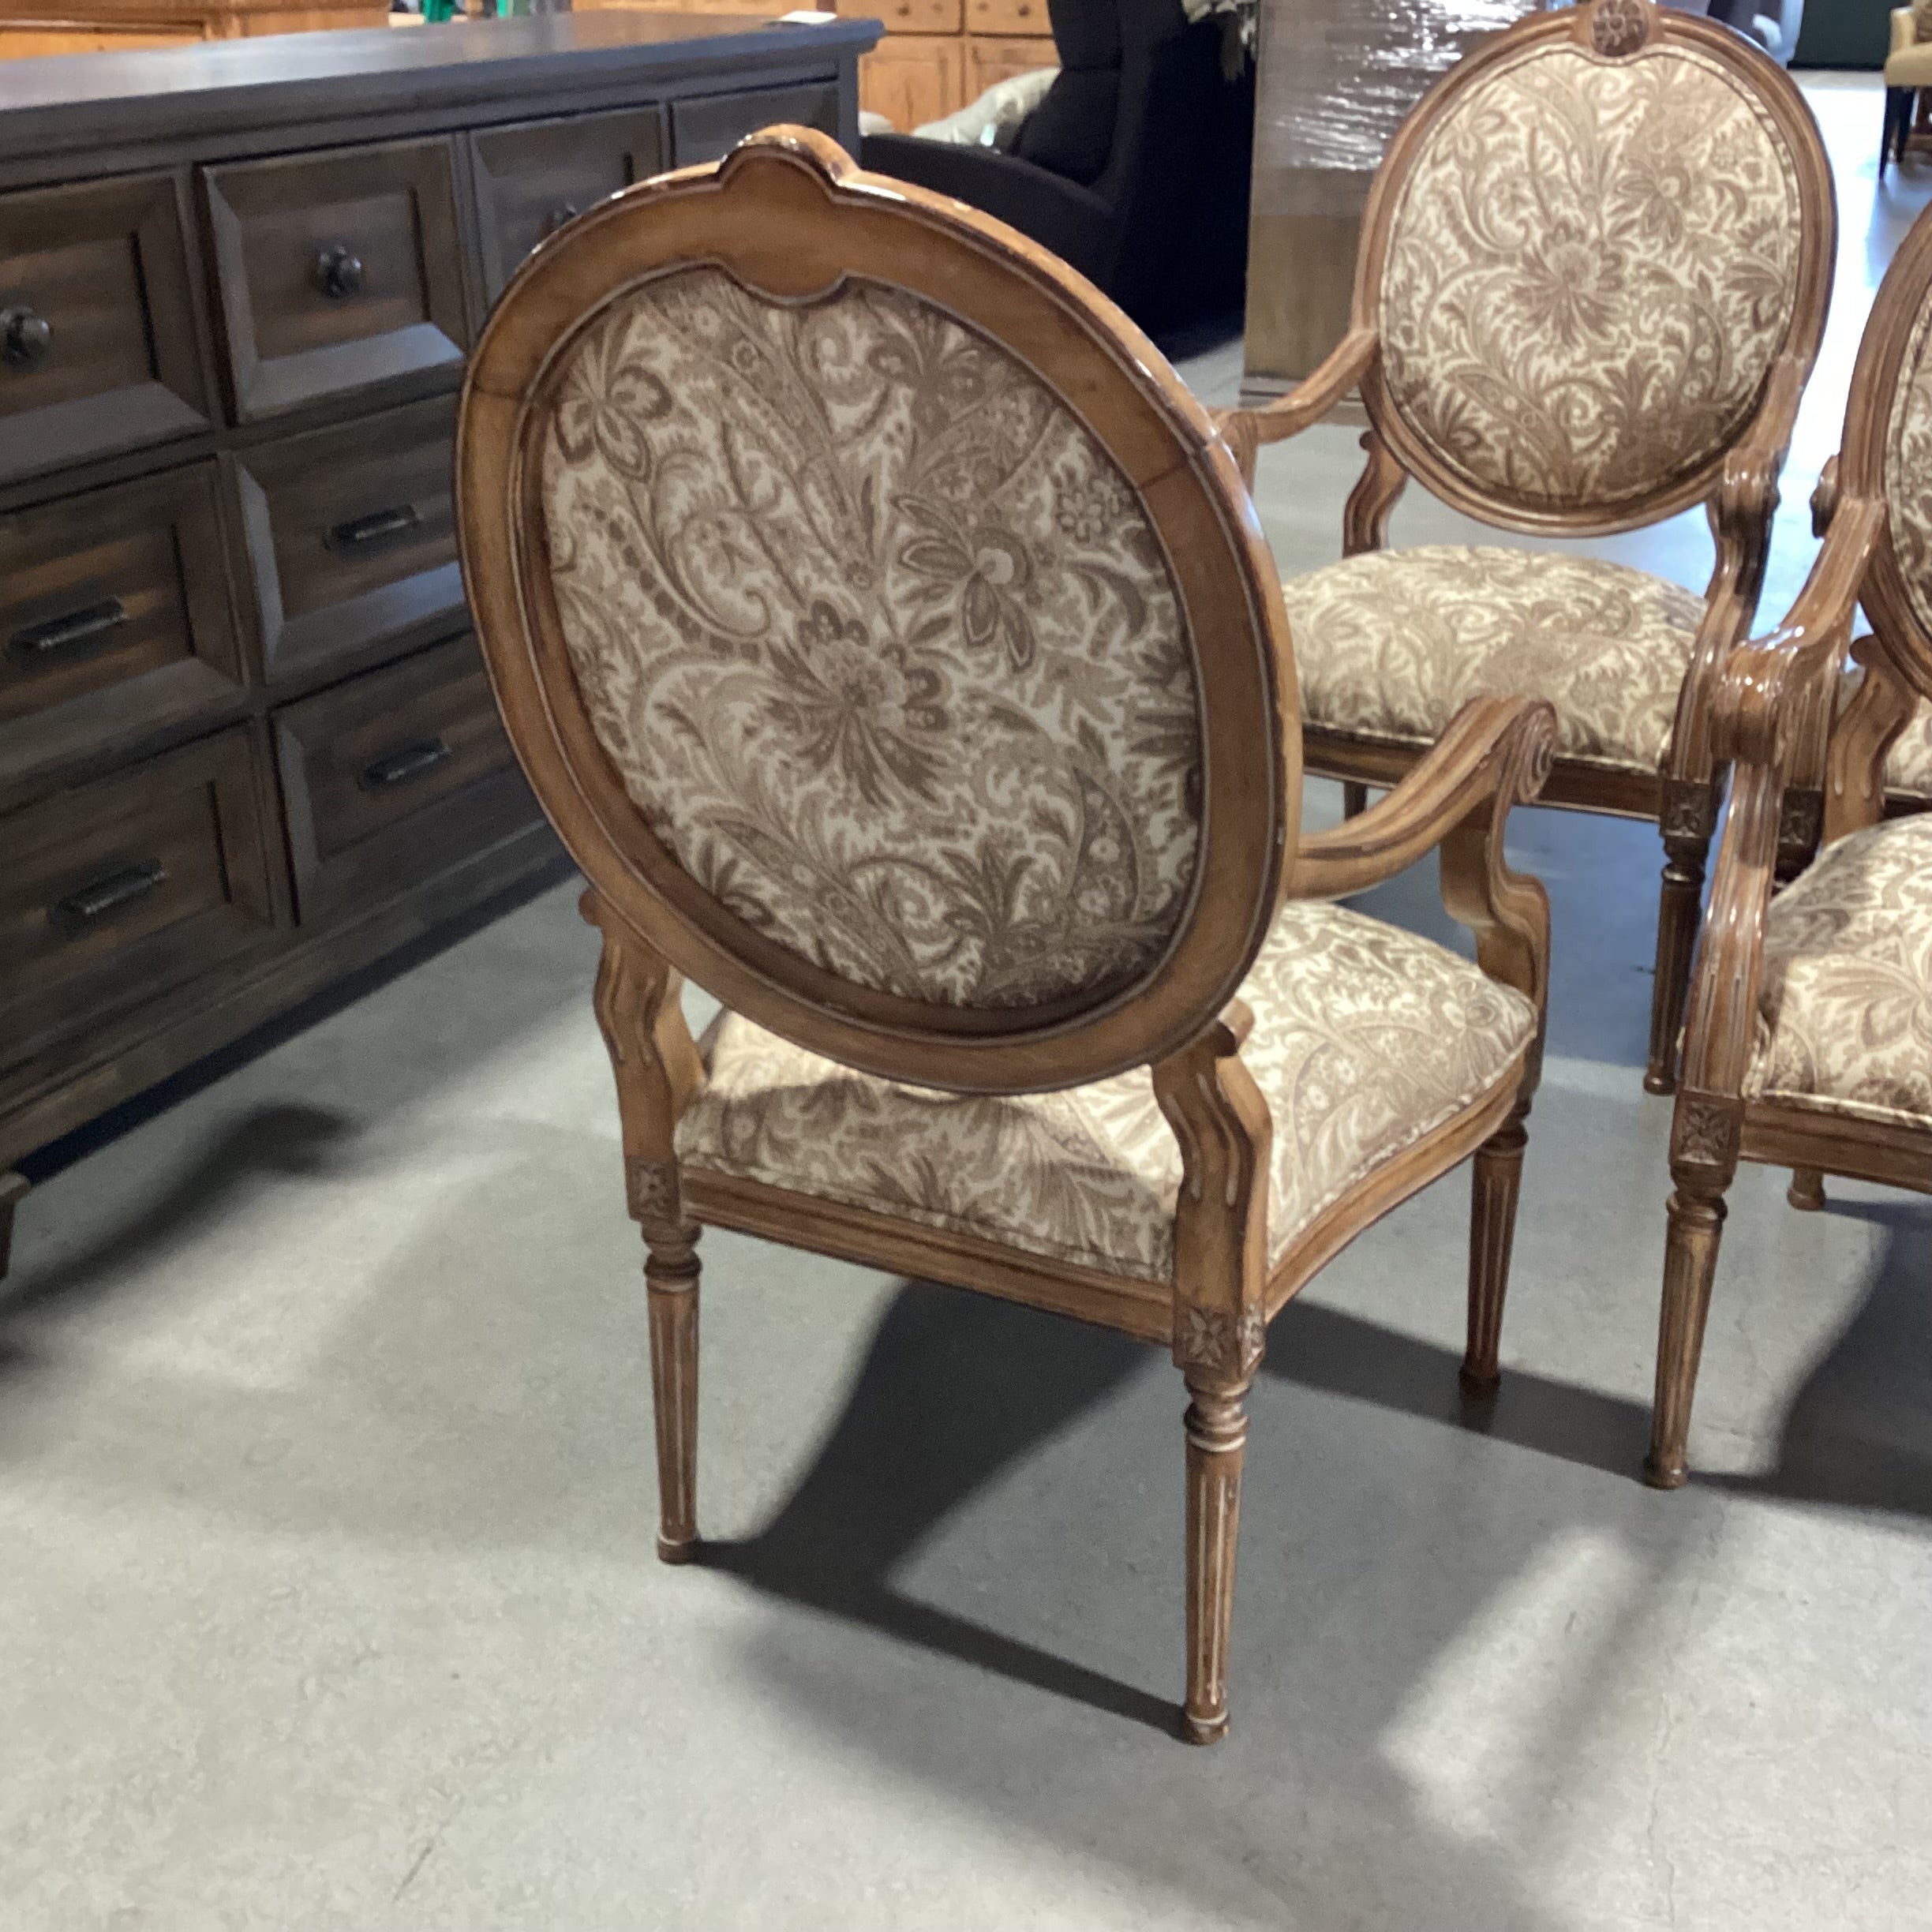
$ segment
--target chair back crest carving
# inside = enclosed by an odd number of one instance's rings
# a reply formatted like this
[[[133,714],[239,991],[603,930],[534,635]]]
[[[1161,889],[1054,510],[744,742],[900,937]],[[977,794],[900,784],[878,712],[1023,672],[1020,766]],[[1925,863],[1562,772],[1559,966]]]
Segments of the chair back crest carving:
[[[1011,232],[916,189],[865,177],[822,136],[767,129],[719,165],[645,183],[543,249],[507,290],[471,366],[458,455],[466,568],[507,722],[540,796],[601,896],[682,971],[772,1031],[886,1076],[989,1091],[1069,1084],[1148,1058],[1193,1036],[1232,994],[1265,932],[1294,826],[1297,756],[1278,590],[1226,450],[1153,350],[1088,286]]]
[[[1457,506],[1507,528],[1610,529],[1653,520],[1709,494],[1726,454],[1750,430],[1780,357],[1814,355],[1824,324],[1836,231],[1830,170],[1810,112],[1782,69],[1728,29],[1639,0],[1595,0],[1595,4],[1527,18],[1466,58],[1421,104],[1394,141],[1370,195],[1355,293],[1356,323],[1378,329],[1381,356],[1364,395],[1378,429],[1410,469]]]

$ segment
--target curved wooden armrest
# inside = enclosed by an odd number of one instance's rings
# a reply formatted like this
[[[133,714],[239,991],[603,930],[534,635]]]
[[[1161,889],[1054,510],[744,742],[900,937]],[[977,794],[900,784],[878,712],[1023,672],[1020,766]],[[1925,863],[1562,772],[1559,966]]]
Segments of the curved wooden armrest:
[[[1713,743],[1719,755],[1733,764],[1730,804],[1719,849],[1687,1005],[1681,1085],[1683,1093],[1734,1101],[1740,1096],[1753,1049],[1762,972],[1764,926],[1773,889],[1788,762],[1814,728],[1819,707],[1834,707],[1848,635],[1866,569],[1884,524],[1885,505],[1876,499],[1849,498],[1839,503],[1808,581],[1779,629],[1739,646],[1726,664],[1717,695]]]
[[[1806,584],[1778,629],[1739,646],[1728,656],[1716,693],[1713,728],[1713,749],[1720,759],[1781,767],[1809,712],[1807,702],[1825,691],[1835,704],[1840,671],[1867,567],[1885,525],[1885,506],[1880,499],[1848,498],[1835,505],[1829,530]]]
[[[1787,351],[1773,364],[1766,383],[1764,400],[1749,431],[1727,455],[1718,489],[1716,510],[1720,537],[1730,524],[1747,523],[1754,530],[1767,524],[1777,504],[1777,484],[1788,451],[1811,364],[1810,357]]]
[[[1259,447],[1292,436],[1324,418],[1360,381],[1374,362],[1379,340],[1376,331],[1368,327],[1351,329],[1319,367],[1286,395],[1257,408],[1239,408],[1215,412],[1216,423],[1236,459],[1245,482],[1252,489]]]
[[[1376,805],[1332,830],[1305,839],[1294,858],[1288,893],[1293,898],[1342,897],[1363,890],[1394,876],[1439,845],[1456,826],[1503,792],[1508,805],[1536,796],[1547,777],[1555,739],[1555,713],[1544,701],[1486,695],[1472,700],[1458,711],[1438,742],[1404,781]]]

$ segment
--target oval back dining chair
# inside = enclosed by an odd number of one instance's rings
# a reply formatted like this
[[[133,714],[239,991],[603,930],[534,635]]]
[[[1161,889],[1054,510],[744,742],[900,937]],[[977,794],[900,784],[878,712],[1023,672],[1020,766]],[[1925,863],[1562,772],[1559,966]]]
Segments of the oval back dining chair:
[[[1546,706],[1500,699],[1472,706],[1416,781],[1339,835],[1297,848],[1300,776],[1292,663],[1276,576],[1226,446],[1151,344],[1080,278],[1009,228],[936,195],[861,172],[823,136],[784,127],[757,134],[721,163],[640,184],[541,247],[503,296],[470,368],[459,425],[457,496],[465,574],[506,725],[537,792],[590,883],[585,908],[605,940],[595,1004],[616,1073],[631,1211],[644,1232],[661,1487],[661,1554],[680,1560],[695,1543],[697,1235],[702,1222],[1017,1299],[1170,1346],[1188,1385],[1188,1736],[1207,1742],[1226,1728],[1225,1674],[1245,1410],[1270,1316],[1359,1228],[1479,1148],[1471,1284],[1471,1378],[1492,1383],[1524,1133],[1541,1039],[1548,919],[1541,889],[1503,865],[1503,817],[1539,782],[1553,728]],[[1450,908],[1477,934],[1477,963],[1316,898],[1382,878],[1440,844]],[[727,1009],[697,1043],[679,1004],[687,975]]]
[[[1252,484],[1256,448],[1319,422],[1357,385],[1368,418],[1367,465],[1344,515],[1344,559],[1285,586],[1297,642],[1308,769],[1345,781],[1351,803],[1410,769],[1464,701],[1485,690],[1537,695],[1555,704],[1560,736],[1546,803],[1659,822],[1665,849],[1646,1087],[1668,1092],[1716,808],[1708,712],[1717,675],[1754,618],[1784,453],[1825,321],[1837,242],[1833,177],[1814,120],[1788,75],[1758,47],[1727,28],[1643,0],[1596,0],[1526,17],[1466,57],[1424,98],[1390,144],[1365,205],[1349,333],[1324,365],[1280,400],[1222,419]],[[1455,545],[1386,550],[1391,513],[1411,477],[1452,507],[1496,528],[1536,537],[1605,536],[1705,505],[1716,537],[1715,569],[1702,597],[1623,564],[1552,550]]]
[[[1833,1173],[1932,1193],[1932,813],[1887,817],[1888,767],[1907,724],[1932,700],[1932,214],[1922,214],[1895,257],[1876,296],[1853,374],[1844,436],[1814,504],[1825,539],[1808,582],[1780,627],[1734,653],[1717,694],[1714,748],[1732,764],[1731,797],[1691,988],[1670,1154],[1672,1175],[1649,1480],[1668,1488],[1686,1481],[1689,1423],[1729,1189],[1740,1159],[1792,1167],[1794,1207],[1822,1206],[1822,1175]],[[1861,604],[1873,630],[1855,648],[1864,675],[1851,702],[1836,715],[1848,641]],[[1822,846],[1816,811],[1793,812],[1794,779],[1815,767],[1823,721]],[[1810,829],[1797,868],[1781,865],[1795,816]],[[1774,893],[1778,872],[1797,875]]]

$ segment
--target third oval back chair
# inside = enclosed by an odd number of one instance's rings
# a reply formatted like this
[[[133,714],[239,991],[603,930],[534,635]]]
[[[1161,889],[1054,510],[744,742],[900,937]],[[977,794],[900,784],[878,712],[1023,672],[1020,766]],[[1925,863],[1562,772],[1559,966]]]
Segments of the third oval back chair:
[[[1784,69],[1732,30],[1642,0],[1599,0],[1524,20],[1466,58],[1425,98],[1395,136],[1374,182],[1365,215],[1349,334],[1324,365],[1279,402],[1222,418],[1252,482],[1256,447],[1319,421],[1357,384],[1368,416],[1368,464],[1344,516],[1344,560],[1286,586],[1300,670],[1308,768],[1345,780],[1353,797],[1409,769],[1463,701],[1483,690],[1534,694],[1555,704],[1560,736],[1546,803],[1659,821],[1665,849],[1646,1086],[1668,1091],[1715,807],[1708,714],[1716,675],[1755,613],[1784,456],[1825,320],[1836,245],[1833,180],[1814,120]],[[1705,504],[1717,539],[1716,569],[1702,597],[1624,565],[1544,549],[1451,546],[1385,551],[1391,512],[1412,476],[1451,505],[1492,526],[1530,535],[1576,537],[1622,532]]]
[[[1502,864],[1503,818],[1540,780],[1554,724],[1547,707],[1518,698],[1473,704],[1409,784],[1341,833],[1296,850],[1299,774],[1292,665],[1276,579],[1227,447],[1151,346],[1085,283],[1009,229],[937,196],[859,172],[822,136],[779,128],[724,160],[631,189],[545,245],[508,288],[470,365],[458,440],[459,519],[466,577],[505,721],[533,784],[591,882],[586,907],[605,936],[595,1002],[617,1075],[631,1210],[646,1236],[665,1556],[694,1545],[698,1227],[708,1222],[1076,1316],[1170,1347],[1188,1386],[1188,1735],[1220,1735],[1247,1392],[1274,1312],[1361,1227],[1477,1148],[1469,1378],[1490,1385],[1547,972],[1544,896]],[[1478,963],[1312,897],[1372,883],[1440,844],[1450,909],[1477,932]],[[698,1043],[678,1000],[686,974],[728,1008]]]

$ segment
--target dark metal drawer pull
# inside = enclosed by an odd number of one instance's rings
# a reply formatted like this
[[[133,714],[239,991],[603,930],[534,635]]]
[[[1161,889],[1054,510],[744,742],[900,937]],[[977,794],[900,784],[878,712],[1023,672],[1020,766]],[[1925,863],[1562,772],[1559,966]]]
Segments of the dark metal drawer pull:
[[[0,309],[0,362],[12,369],[22,370],[32,368],[43,358],[51,346],[52,331],[51,323],[24,303]]]
[[[17,663],[39,666],[80,646],[99,639],[127,620],[127,609],[119,597],[110,598],[12,632],[8,641],[8,655]]]
[[[50,920],[69,937],[79,934],[96,922],[135,903],[164,882],[168,875],[159,861],[150,860],[115,867],[62,898],[50,911]]]
[[[409,783],[424,776],[453,755],[450,747],[440,737],[418,741],[377,758],[364,768],[358,779],[358,788],[366,792],[378,791]]]
[[[314,271],[316,285],[325,298],[332,300],[343,299],[361,291],[364,281],[363,262],[346,244],[337,243],[322,249],[316,258]]]
[[[548,239],[577,216],[579,212],[575,204],[566,202],[551,210],[545,218],[540,232],[539,240]]]
[[[324,542],[329,549],[340,555],[403,534],[419,526],[422,519],[414,505],[404,505],[347,520],[334,526],[327,534]]]

